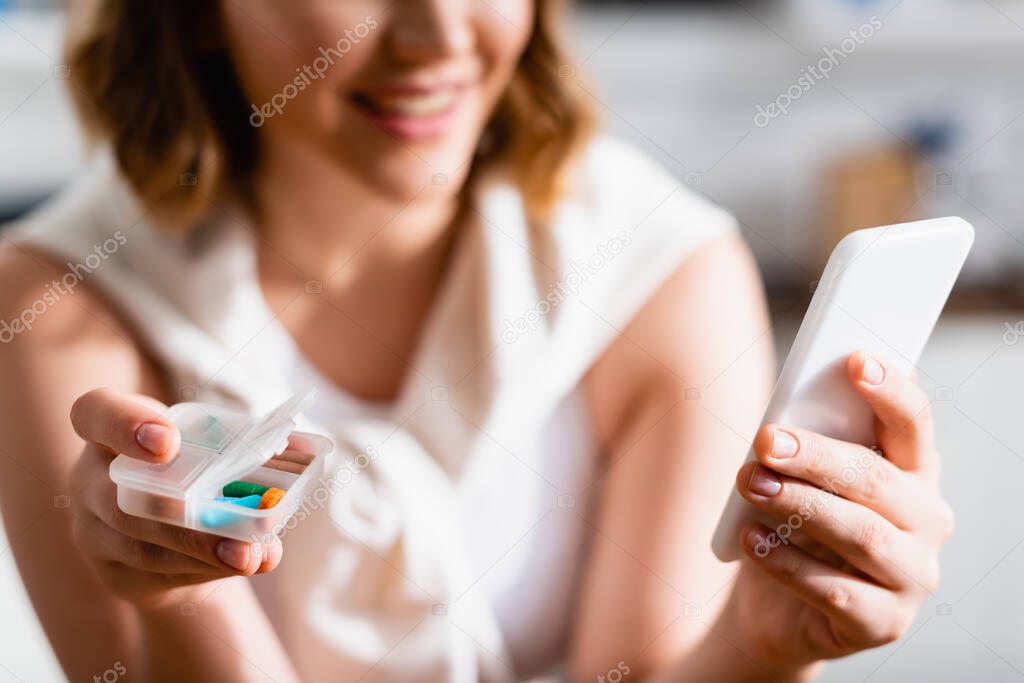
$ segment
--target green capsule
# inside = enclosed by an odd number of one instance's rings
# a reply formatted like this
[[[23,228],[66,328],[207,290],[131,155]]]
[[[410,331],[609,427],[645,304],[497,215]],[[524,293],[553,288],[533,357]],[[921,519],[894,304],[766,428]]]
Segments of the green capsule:
[[[257,495],[261,496],[270,487],[243,481],[234,481],[224,486],[223,491],[223,495],[227,497],[238,497],[240,498],[252,495]]]

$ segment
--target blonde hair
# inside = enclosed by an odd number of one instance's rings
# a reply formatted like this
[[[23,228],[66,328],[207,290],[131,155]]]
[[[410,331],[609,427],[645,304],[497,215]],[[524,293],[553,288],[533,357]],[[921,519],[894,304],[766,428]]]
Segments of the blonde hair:
[[[249,174],[258,162],[257,130],[247,123],[250,113],[227,53],[203,46],[217,43],[221,22],[216,4],[207,0],[140,1],[136,0],[77,0],[73,5],[65,47],[72,99],[90,140],[108,144],[123,175],[148,209],[186,225],[206,213],[225,191],[250,200]],[[566,175],[576,152],[582,148],[595,126],[593,109],[562,71],[570,65],[561,31],[565,0],[537,0],[533,31],[513,77],[488,126],[473,164],[474,175],[484,166],[506,168],[521,189],[531,218],[545,218],[566,187]]]

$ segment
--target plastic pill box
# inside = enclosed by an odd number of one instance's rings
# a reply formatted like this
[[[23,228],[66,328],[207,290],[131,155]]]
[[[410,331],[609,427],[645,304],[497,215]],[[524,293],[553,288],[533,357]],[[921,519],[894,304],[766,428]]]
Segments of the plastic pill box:
[[[267,534],[279,534],[314,485],[322,477],[325,459],[334,445],[324,436],[294,431],[296,424],[294,418],[313,404],[314,390],[308,389],[294,396],[262,417],[255,418],[214,405],[195,402],[174,404],[164,415],[180,429],[181,447],[176,457],[167,463],[149,463],[123,455],[117,456],[110,465],[110,477],[116,483],[118,505],[125,513],[221,536],[254,542],[267,538]],[[283,498],[271,509],[253,509],[218,500],[225,485],[238,480],[285,490]],[[268,461],[290,447],[313,456],[300,474],[270,467]]]

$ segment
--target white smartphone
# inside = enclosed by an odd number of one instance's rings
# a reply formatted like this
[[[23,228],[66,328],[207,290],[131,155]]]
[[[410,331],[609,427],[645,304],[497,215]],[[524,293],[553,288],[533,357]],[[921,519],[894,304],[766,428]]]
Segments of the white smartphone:
[[[834,438],[874,446],[873,413],[850,385],[845,368],[847,356],[861,348],[906,373],[915,366],[950,293],[973,242],[974,228],[961,218],[950,217],[855,231],[842,239],[831,254],[784,365],[761,424],[774,423],[808,429]],[[758,521],[771,528],[776,522],[746,501],[733,488],[712,539],[712,550],[724,563],[742,556],[738,534],[748,522]],[[756,459],[751,450],[746,459]]]

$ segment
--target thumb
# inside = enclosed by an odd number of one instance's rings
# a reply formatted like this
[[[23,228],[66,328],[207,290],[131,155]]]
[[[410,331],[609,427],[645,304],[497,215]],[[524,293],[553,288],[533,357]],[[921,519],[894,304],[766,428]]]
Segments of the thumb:
[[[161,414],[162,404],[148,397],[122,394],[108,389],[95,389],[84,394],[75,401],[70,414],[72,424],[76,432],[81,438],[114,454],[124,454],[137,459],[153,462],[166,462],[177,454],[180,444],[180,436],[176,427]]]

